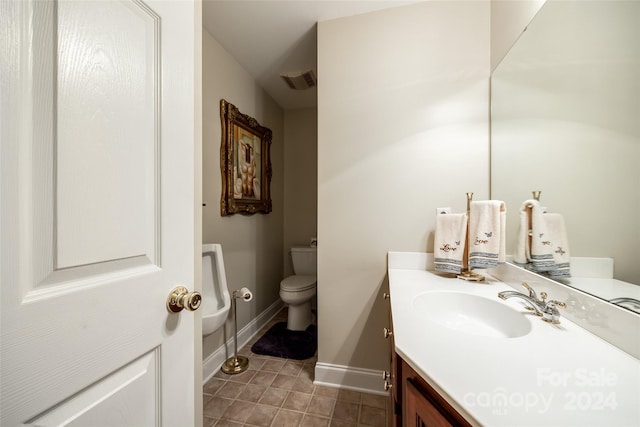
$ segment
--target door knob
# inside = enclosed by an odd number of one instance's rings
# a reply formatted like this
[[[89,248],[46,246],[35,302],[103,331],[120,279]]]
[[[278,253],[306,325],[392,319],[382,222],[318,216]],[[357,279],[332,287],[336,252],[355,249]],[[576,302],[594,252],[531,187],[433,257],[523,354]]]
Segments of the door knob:
[[[182,286],[178,286],[173,289],[168,296],[166,305],[169,312],[175,313],[185,309],[189,311],[194,311],[200,307],[202,300],[201,294],[197,291],[189,292],[187,288]]]

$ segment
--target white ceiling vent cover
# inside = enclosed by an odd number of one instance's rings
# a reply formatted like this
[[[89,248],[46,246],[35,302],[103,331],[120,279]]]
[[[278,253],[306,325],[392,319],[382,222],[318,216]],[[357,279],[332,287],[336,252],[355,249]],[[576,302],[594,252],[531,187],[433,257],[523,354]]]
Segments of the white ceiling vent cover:
[[[311,70],[305,72],[296,74],[281,74],[282,79],[284,80],[291,89],[298,90],[303,90],[311,88],[316,86],[317,81],[314,72]]]

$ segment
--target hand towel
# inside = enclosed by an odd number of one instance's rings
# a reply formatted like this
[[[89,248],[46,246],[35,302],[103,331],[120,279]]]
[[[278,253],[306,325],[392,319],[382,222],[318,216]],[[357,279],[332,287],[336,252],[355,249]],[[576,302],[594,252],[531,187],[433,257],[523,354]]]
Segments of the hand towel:
[[[535,205],[533,200],[525,200],[522,204],[519,211],[519,221],[516,244],[516,248],[513,257],[514,263],[522,267],[526,267],[530,259],[529,236],[531,211],[527,210],[531,207],[532,209]]]
[[[505,255],[505,236],[506,208],[503,201],[493,200],[486,201],[472,201],[470,205],[469,230],[469,240],[468,244],[469,262],[469,268],[479,268],[483,269],[496,267],[499,263],[504,263]]]
[[[546,271],[546,275],[552,278],[567,278],[571,277],[570,272],[570,262],[569,245],[563,215],[556,213],[545,213],[543,216],[547,230],[548,235],[548,239],[551,243],[551,248],[553,253],[554,263],[554,267]]]
[[[438,214],[436,217],[436,226],[434,240],[434,259],[435,269],[438,271],[456,274],[462,272],[467,226],[467,214]]]
[[[538,273],[554,278],[570,278],[569,246],[563,217],[559,214],[544,213],[537,200],[526,200],[522,205],[520,211],[520,226],[514,259],[514,263]]]
[[[514,262],[519,265],[536,272],[541,272],[553,269],[555,265],[551,243],[548,239],[546,224],[543,218],[543,211],[537,200],[527,200],[521,205],[520,212],[520,225],[518,235],[518,239],[514,256]]]

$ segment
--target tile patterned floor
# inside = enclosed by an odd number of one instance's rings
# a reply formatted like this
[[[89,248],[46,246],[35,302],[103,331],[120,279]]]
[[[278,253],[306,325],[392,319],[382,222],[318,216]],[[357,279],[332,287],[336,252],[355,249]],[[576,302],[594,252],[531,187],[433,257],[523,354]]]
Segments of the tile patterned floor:
[[[301,361],[253,354],[250,349],[252,344],[275,323],[286,320],[286,311],[283,310],[249,343],[237,352],[249,358],[249,369],[241,374],[229,375],[219,371],[203,386],[204,408],[204,427],[240,426],[289,427],[353,427],[376,426],[382,427],[386,425],[386,409],[387,399],[383,396],[313,385],[314,368],[317,356]]]

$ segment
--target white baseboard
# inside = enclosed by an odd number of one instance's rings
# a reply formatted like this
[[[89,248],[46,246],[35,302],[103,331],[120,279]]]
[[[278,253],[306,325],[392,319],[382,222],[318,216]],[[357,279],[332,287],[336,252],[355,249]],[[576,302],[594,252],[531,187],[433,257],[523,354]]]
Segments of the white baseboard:
[[[257,316],[243,328],[238,331],[238,349],[242,348],[246,344],[284,307],[284,303],[280,300],[278,300]],[[227,341],[203,361],[203,383],[205,383],[215,375],[229,355],[233,355],[233,337],[230,337]]]
[[[380,395],[387,396],[388,392],[384,391],[382,371],[358,368],[346,366],[328,364],[317,362],[315,368],[315,377],[314,384],[324,386],[363,392]]]

